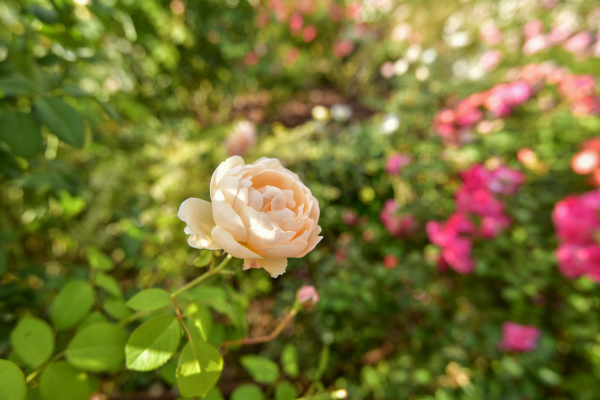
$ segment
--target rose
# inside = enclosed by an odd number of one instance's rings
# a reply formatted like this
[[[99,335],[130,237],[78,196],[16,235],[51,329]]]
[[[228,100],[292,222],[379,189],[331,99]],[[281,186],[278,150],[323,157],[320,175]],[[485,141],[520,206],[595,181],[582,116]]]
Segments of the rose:
[[[310,308],[317,304],[319,300],[319,295],[315,288],[311,286],[306,285],[301,287],[298,291],[296,295],[297,302],[304,308]]]
[[[233,156],[222,162],[212,175],[210,186],[211,202],[195,198],[188,199],[181,204],[178,214],[179,218],[186,223],[185,233],[189,235],[188,244],[195,248],[212,250],[223,249],[234,257],[244,259],[244,270],[251,268],[265,268],[274,278],[284,273],[287,266],[287,258],[300,258],[312,251],[322,238],[319,234],[322,230],[318,223],[320,213],[318,201],[301,181],[296,174],[283,167],[278,159],[262,158],[251,164],[245,164],[241,157]]]

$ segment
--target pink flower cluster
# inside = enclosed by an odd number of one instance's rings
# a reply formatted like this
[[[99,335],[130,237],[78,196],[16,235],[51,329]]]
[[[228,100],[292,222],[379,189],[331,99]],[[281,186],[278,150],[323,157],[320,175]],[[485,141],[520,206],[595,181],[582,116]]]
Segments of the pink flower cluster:
[[[514,109],[527,101],[533,95],[533,86],[522,80],[511,83],[497,85],[488,91],[475,93],[459,102],[456,107],[442,110],[436,114],[433,124],[434,128],[446,143],[460,144],[469,135],[466,135],[476,124],[484,120],[485,116],[484,111],[486,110],[496,117],[506,117],[512,114]]]
[[[600,231],[600,191],[596,190],[579,196],[575,195],[568,196],[555,205],[552,215],[554,225],[559,242],[559,246],[555,253],[559,266],[559,270],[566,276],[570,278],[576,278],[583,275],[587,276],[600,283],[600,246],[598,242],[598,235]]]
[[[433,119],[433,128],[443,138],[445,143],[458,145],[469,140],[472,128],[477,124],[486,120],[485,110],[493,118],[505,118],[511,115],[516,108],[530,99],[545,84],[558,84],[558,91],[565,101],[570,104],[573,114],[577,116],[592,115],[600,115],[600,98],[596,92],[596,81],[594,77],[587,75],[579,75],[569,74],[565,69],[554,66],[548,62],[543,64],[530,64],[522,68],[520,72],[520,80],[510,83],[500,84],[487,91],[475,93],[460,101],[456,106],[439,111]]]
[[[492,170],[487,169],[481,165],[475,165],[461,174],[463,184],[456,194],[457,211],[445,222],[431,221],[427,223],[426,230],[430,240],[441,248],[442,253],[439,262],[439,266],[442,270],[449,266],[461,274],[468,274],[473,272],[475,264],[471,256],[472,238],[495,238],[502,229],[510,225],[511,219],[504,212],[504,205],[500,196],[514,195],[525,181],[524,173],[504,165]]]
[[[577,56],[581,56],[586,57],[590,55],[600,57],[600,47],[597,43],[600,36],[600,32],[593,34],[592,32],[582,31],[574,33],[571,27],[566,24],[559,24],[555,26],[546,33],[544,23],[539,20],[532,20],[525,24],[523,29],[524,43],[522,51],[526,55],[534,54],[542,51],[554,46],[561,46],[566,50]]]
[[[533,351],[537,347],[537,343],[541,333],[540,329],[533,325],[523,325],[513,322],[505,322],[502,326],[503,337],[499,345],[500,349],[504,351],[527,352]]]
[[[382,209],[380,212],[380,219],[385,228],[392,237],[403,237],[408,235],[414,231],[417,225],[415,218],[411,215],[403,215],[398,213],[399,207],[395,200],[391,199],[386,200]]]

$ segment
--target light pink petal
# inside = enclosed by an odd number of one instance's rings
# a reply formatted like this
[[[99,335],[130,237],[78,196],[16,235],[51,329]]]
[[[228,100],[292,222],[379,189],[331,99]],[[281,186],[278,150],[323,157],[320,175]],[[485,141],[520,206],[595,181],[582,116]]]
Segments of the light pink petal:
[[[210,189],[211,195],[216,189],[219,182],[231,169],[239,166],[240,168],[245,164],[242,158],[238,156],[234,156],[227,159],[220,164],[212,175],[210,185]]]
[[[245,226],[240,217],[233,209],[231,205],[227,203],[223,193],[217,189],[213,194],[212,198],[213,200],[213,215],[216,225],[221,226],[232,234],[235,240],[241,242],[245,242],[247,238],[247,234]]]
[[[201,199],[193,198],[189,198],[182,203],[178,212],[178,217],[188,225],[183,232],[189,235],[188,239],[188,243],[191,247],[205,249],[216,250],[221,248],[214,242],[211,236],[211,231],[215,225],[212,212],[212,206],[210,202]]]

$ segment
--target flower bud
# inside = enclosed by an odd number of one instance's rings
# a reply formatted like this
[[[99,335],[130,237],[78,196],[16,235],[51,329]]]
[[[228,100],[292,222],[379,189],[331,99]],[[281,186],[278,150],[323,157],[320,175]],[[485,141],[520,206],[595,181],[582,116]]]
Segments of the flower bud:
[[[298,291],[296,295],[297,302],[305,309],[311,308],[319,302],[319,296],[316,290],[313,286],[306,285],[301,287]]]

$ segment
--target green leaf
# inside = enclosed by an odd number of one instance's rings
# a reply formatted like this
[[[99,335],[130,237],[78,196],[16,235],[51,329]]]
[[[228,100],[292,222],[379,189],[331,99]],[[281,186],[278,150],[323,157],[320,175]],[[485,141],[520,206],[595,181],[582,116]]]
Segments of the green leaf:
[[[298,361],[298,352],[296,346],[290,343],[285,345],[281,354],[281,362],[284,371],[288,376],[292,378],[296,378],[299,374]]]
[[[155,310],[171,304],[172,300],[169,293],[162,289],[153,288],[151,289],[143,290],[132,297],[126,304],[129,307],[135,310],[147,310],[145,311]]]
[[[212,388],[202,400],[224,400],[224,398],[222,393],[218,386],[216,386]]]
[[[11,96],[22,95],[29,95],[37,93],[36,85],[30,80],[23,77],[15,76],[13,77],[0,79],[0,90],[6,94]]]
[[[100,272],[95,276],[95,284],[104,290],[108,293],[115,297],[122,297],[122,292],[117,280],[111,276]]]
[[[58,361],[50,364],[43,372],[40,378],[39,386],[42,400],[87,400],[93,390],[92,386],[86,373],[72,367],[63,361]]]
[[[54,326],[58,330],[65,330],[73,327],[78,323],[86,316],[93,306],[95,299],[94,291],[91,285],[83,281],[75,280],[67,283],[63,288],[55,300],[50,310],[50,318]]]
[[[33,14],[42,22],[46,24],[56,24],[59,20],[59,15],[57,11],[53,9],[39,6],[32,6],[30,9]]]
[[[98,372],[112,372],[120,367],[124,358],[125,334],[122,329],[113,324],[103,322],[99,322],[88,326],[79,331],[67,346],[66,359],[73,366],[87,371]]]
[[[48,127],[52,133],[65,142],[76,147],[82,147],[85,142],[85,128],[83,119],[78,112],[69,105],[60,99],[55,97],[43,97],[34,102],[34,110],[40,121]]]
[[[231,395],[230,400],[263,400],[264,398],[261,388],[255,384],[243,384],[238,387],[233,391]]]
[[[104,271],[108,271],[113,270],[115,266],[111,258],[107,256],[96,248],[94,247],[88,247],[87,252],[88,260],[92,268]]]
[[[109,104],[105,102],[100,101],[99,103],[103,109],[108,115],[110,117],[120,124],[122,124],[123,120],[120,114]]]
[[[43,148],[43,139],[38,124],[31,114],[14,111],[5,111],[0,114],[0,126],[3,126],[0,130],[0,140],[5,141],[16,155],[21,157],[30,158],[39,153]]]
[[[115,319],[120,320],[126,318],[132,314],[131,310],[127,306],[123,299],[113,297],[106,300],[103,304],[103,308],[109,315]]]
[[[72,97],[76,97],[81,98],[90,97],[91,95],[78,87],[73,85],[65,85],[61,87],[61,89],[64,93]]]
[[[212,322],[212,316],[208,308],[200,304],[192,303],[186,308],[185,314],[188,318],[188,327],[193,338],[207,342],[209,340],[212,330],[213,323]]]
[[[10,338],[13,348],[17,356],[24,362],[31,367],[36,368],[40,366],[50,358],[54,350],[55,342],[54,334],[49,324],[39,318],[31,317],[22,318],[11,333]]]
[[[213,251],[204,249],[200,251],[200,255],[195,260],[193,264],[197,267],[203,267],[208,265],[211,261],[213,257]]]
[[[102,313],[98,311],[94,311],[85,318],[79,325],[78,329],[80,330],[91,324],[99,322],[108,322],[108,319]]]
[[[82,198],[77,196],[73,196],[65,190],[62,190],[58,192],[61,206],[64,212],[63,217],[66,221],[67,220],[79,214],[86,206],[86,201]]]
[[[176,374],[178,387],[182,396],[187,397],[204,396],[217,382],[223,369],[223,360],[221,355],[216,348],[209,344],[198,340],[194,340],[187,343],[183,349],[180,356]]]
[[[214,323],[209,337],[208,342],[209,343],[218,348],[225,339],[226,332],[225,329],[224,325],[220,323],[216,323],[215,325]]]
[[[24,400],[27,392],[24,374],[17,365],[12,362],[6,360],[0,359],[0,399],[5,400]]]
[[[162,314],[152,318],[144,323],[134,331],[129,339],[125,348],[126,362],[127,369],[138,371],[150,371],[160,367],[166,363],[172,356],[178,348],[180,342],[181,332],[178,319],[174,316],[170,314]]]
[[[255,355],[247,355],[240,358],[240,362],[256,382],[266,384],[274,383],[279,377],[279,367],[275,362],[263,357]]]
[[[288,381],[283,381],[276,386],[275,393],[275,400],[294,400],[298,398],[298,394],[294,386]]]

